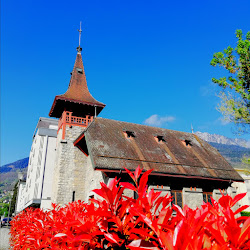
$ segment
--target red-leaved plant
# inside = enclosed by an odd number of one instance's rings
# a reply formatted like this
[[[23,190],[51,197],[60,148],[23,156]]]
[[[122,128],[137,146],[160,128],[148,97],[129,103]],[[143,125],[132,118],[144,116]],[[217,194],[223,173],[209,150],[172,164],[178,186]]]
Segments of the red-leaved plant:
[[[147,186],[148,176],[153,170],[147,171],[141,175],[142,171],[138,166],[134,174],[125,169],[135,183],[121,182],[116,178],[111,181],[108,186],[101,182],[101,188],[92,190],[103,199],[92,199],[89,204],[79,201],[70,203],[62,208],[53,204],[53,209],[49,211],[44,211],[40,209],[27,209],[16,216],[11,224],[11,244],[14,249],[126,249],[134,250],[139,249],[190,250],[211,249],[215,250],[234,249],[250,249],[250,217],[235,217],[248,206],[244,206],[233,212],[232,208],[245,194],[236,195],[233,199],[229,195],[222,196],[218,202],[212,200],[212,204],[206,202],[199,208],[193,210],[186,206],[182,209],[176,205],[171,205],[171,197],[167,195],[163,197],[160,192],[148,191]],[[127,197],[123,194],[125,187],[137,193],[138,199]]]

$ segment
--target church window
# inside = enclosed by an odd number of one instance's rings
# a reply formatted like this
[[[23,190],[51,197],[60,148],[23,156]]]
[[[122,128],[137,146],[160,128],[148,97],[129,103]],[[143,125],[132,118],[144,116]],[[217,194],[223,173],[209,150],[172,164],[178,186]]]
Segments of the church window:
[[[134,138],[135,136],[134,132],[132,131],[124,131],[124,134],[126,138]]]
[[[172,205],[173,204],[180,206],[182,209],[183,203],[182,191],[180,190],[171,190],[172,201]]]

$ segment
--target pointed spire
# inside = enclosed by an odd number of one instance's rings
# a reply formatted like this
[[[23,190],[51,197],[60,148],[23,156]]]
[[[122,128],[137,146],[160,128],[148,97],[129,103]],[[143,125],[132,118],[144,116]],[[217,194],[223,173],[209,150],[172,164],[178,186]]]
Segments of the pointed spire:
[[[66,110],[74,112],[78,114],[78,116],[83,115],[84,112],[86,112],[90,115],[94,116],[98,115],[105,106],[106,105],[94,99],[90,93],[88,89],[81,53],[82,49],[80,46],[81,38],[81,21],[80,23],[80,29],[78,30],[79,34],[79,45],[77,48],[77,54],[68,89],[64,94],[56,96],[53,104],[50,111],[49,116],[56,117],[61,117],[62,111]]]

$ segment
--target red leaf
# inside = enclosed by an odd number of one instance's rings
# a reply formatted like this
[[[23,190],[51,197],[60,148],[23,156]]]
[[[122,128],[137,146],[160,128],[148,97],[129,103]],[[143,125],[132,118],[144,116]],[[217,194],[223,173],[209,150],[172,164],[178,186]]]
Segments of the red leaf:
[[[244,241],[245,237],[247,238],[249,237],[246,237],[249,232],[250,228],[250,216],[244,223],[241,229],[241,233],[239,238],[239,242],[242,243]]]
[[[242,194],[238,194],[233,198],[231,206],[232,208],[240,199],[241,201],[242,197],[243,199],[246,194],[247,193],[240,193]]]
[[[155,246],[151,243],[150,242],[139,239],[140,240],[136,240],[132,241],[129,245],[126,246],[130,249],[133,250],[141,249],[142,250],[144,249],[145,250],[150,250],[148,249],[155,250],[159,250],[159,248]]]
[[[248,208],[249,206],[250,205],[246,205],[242,206],[235,211],[234,214],[235,215]]]
[[[148,176],[153,170],[154,169],[150,170],[149,170],[144,173],[141,178],[139,183],[138,192],[141,193],[146,189],[146,187],[148,180]]]
[[[138,164],[137,170],[136,168],[134,175],[136,180],[136,182],[141,173],[143,169],[140,169],[140,166]]]
[[[92,236],[88,234],[82,234],[78,236],[73,239],[74,243],[76,241],[81,241],[90,243],[90,241],[92,238]]]
[[[126,182],[120,182],[120,185],[128,189],[135,191],[137,191],[136,187],[130,183]]]
[[[114,243],[120,246],[123,244],[124,240],[121,240],[117,235],[113,233],[114,234],[108,233],[104,233],[105,238],[112,243]],[[122,241],[120,244],[119,241]]]
[[[173,238],[173,246],[176,246],[177,242],[178,235],[182,236],[179,234],[179,233],[183,225],[184,221],[182,219],[175,228]]]
[[[136,183],[136,181],[132,172],[126,168],[124,166],[124,168],[126,171],[128,173],[135,183]]]
[[[218,201],[221,206],[226,209],[227,207],[231,207],[230,204],[231,204],[233,199],[231,199],[233,198],[227,195],[223,195],[219,200],[220,201]]]
[[[173,205],[173,209],[180,213],[183,217],[185,216],[183,210],[177,205],[173,204],[172,207]]]
[[[54,237],[54,238],[59,237],[61,237],[68,236],[64,233],[57,233]]]
[[[215,239],[221,246],[225,245],[225,241],[223,237],[221,235],[220,231],[215,230],[212,226],[208,226],[210,227],[206,227],[205,229],[212,234],[212,235]]]

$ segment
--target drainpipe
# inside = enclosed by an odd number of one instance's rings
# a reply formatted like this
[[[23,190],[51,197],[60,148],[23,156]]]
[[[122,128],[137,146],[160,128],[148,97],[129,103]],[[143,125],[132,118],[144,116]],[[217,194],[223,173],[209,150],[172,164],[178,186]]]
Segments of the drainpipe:
[[[44,162],[43,177],[42,181],[41,194],[41,202],[42,200],[43,189],[44,183],[45,169],[47,156],[48,144],[48,139],[49,139],[48,135],[46,136],[47,140],[46,146],[45,157]]]

